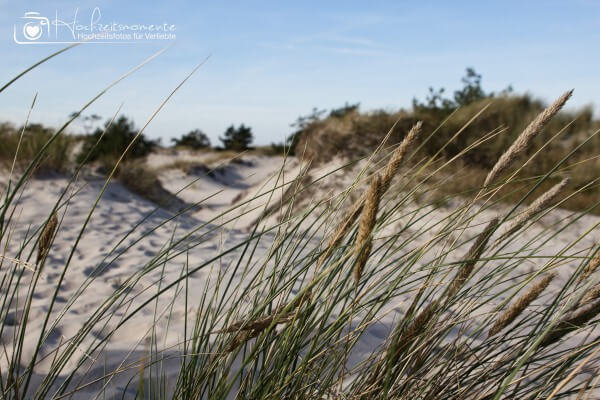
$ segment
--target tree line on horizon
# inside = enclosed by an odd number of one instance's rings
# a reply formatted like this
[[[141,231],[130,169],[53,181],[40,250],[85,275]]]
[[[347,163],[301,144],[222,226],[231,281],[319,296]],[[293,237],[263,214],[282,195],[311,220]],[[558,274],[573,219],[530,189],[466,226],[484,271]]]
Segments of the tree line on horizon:
[[[82,153],[93,151],[89,161],[97,159],[99,155],[109,153],[114,154],[122,152],[139,133],[132,120],[125,115],[121,115],[114,121],[106,121],[103,128],[98,126],[92,133],[87,132],[83,139],[85,144]],[[252,128],[243,124],[236,126],[231,124],[219,138],[221,145],[213,148],[216,150],[223,150],[242,151],[250,149],[254,139]],[[197,150],[211,148],[211,142],[208,136],[201,129],[194,129],[176,138],[172,138],[171,142],[174,147],[184,147]],[[141,134],[137,138],[129,153],[131,157],[135,158],[145,156],[160,145],[161,139],[152,140]],[[84,129],[89,130],[89,124],[100,120],[99,116],[94,114],[89,116],[79,116],[84,125]],[[75,117],[76,113],[70,116]]]
[[[474,68],[466,68],[465,76],[461,80],[463,86],[454,92],[452,97],[445,97],[445,89],[429,87],[429,92],[424,101],[413,98],[412,103],[413,112],[428,112],[437,114],[441,116],[447,116],[455,110],[481,100],[495,96],[495,92],[486,92],[481,85],[482,75],[477,73]],[[74,113],[70,117],[78,117],[82,123],[86,132],[84,150],[90,150],[95,146],[90,161],[96,160],[100,154],[108,153],[115,154],[124,150],[128,144],[137,134],[133,121],[123,115],[111,124],[108,120],[104,125],[104,129],[98,127],[90,134],[91,127],[98,124],[102,117],[95,114],[78,116]],[[221,145],[213,147],[207,134],[200,129],[194,129],[178,137],[170,139],[173,146],[194,149],[207,149],[241,151],[251,149],[254,139],[252,128],[243,124],[236,126],[231,124],[219,138]],[[307,128],[316,122],[327,118],[339,119],[351,113],[359,111],[360,103],[346,103],[342,106],[329,111],[315,107],[310,114],[298,117],[296,121],[289,125],[295,129],[293,133],[289,135],[285,142],[273,143],[270,146],[274,153],[280,153],[287,152],[294,156],[300,138]],[[160,145],[160,139],[152,140],[141,134],[129,154],[133,158],[144,156]],[[512,92],[513,87],[509,86],[499,94],[505,95]],[[103,143],[97,143],[101,136]]]

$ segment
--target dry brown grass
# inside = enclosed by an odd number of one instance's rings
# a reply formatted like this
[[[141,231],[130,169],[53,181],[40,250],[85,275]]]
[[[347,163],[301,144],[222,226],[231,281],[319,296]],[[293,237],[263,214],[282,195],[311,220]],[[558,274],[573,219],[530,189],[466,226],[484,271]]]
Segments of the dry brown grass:
[[[179,159],[161,167],[161,169],[166,170],[176,169],[180,170],[186,174],[189,174],[194,168],[204,164],[194,161],[182,159]]]
[[[23,128],[16,128],[9,124],[0,124],[0,167],[9,171],[13,169],[13,162],[17,173],[26,169],[30,162],[39,154],[42,149],[54,134],[54,130],[50,129],[38,124],[30,124],[23,132]],[[69,135],[61,134],[55,138],[34,167],[33,172],[34,175],[43,176],[49,173],[65,173],[69,171],[71,167],[72,151],[75,143],[75,139]]]

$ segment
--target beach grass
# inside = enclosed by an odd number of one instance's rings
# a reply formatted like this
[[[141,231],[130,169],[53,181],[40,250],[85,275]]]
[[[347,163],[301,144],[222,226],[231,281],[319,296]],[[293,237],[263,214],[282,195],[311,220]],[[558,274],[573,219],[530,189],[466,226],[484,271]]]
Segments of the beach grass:
[[[360,170],[346,189],[332,193],[318,190],[320,184],[356,160],[333,171],[284,181],[279,175],[270,189],[238,201],[230,208],[185,230],[178,227],[205,198],[166,215],[158,205],[127,231],[68,299],[60,299],[61,286],[70,273],[99,202],[122,164],[124,154],[116,160],[86,218],[53,276],[47,275],[57,236],[67,222],[67,211],[82,163],[75,167],[71,178],[45,220],[34,221],[23,237],[14,237],[21,195],[54,144],[60,141],[73,118],[54,132],[7,178],[0,207],[0,313],[1,321],[0,392],[9,399],[89,397],[90,390],[100,399],[118,383],[124,397],[200,399],[378,399],[399,398],[439,399],[564,398],[594,393],[598,385],[597,327],[600,300],[591,294],[597,282],[597,245],[580,252],[572,249],[586,237],[596,234],[592,225],[559,248],[544,246],[586,218],[597,202],[582,210],[567,212],[531,237],[522,235],[536,221],[585,189],[585,185],[563,192],[573,153],[587,144],[585,140],[542,174],[529,177],[515,176],[517,155],[533,144],[533,132],[554,115],[571,95],[569,91],[532,122],[492,169],[471,188],[449,196],[449,210],[438,201],[415,201],[415,194],[435,191],[438,176],[452,177],[453,170],[463,155],[476,150],[488,135],[443,161],[435,154],[420,158],[418,149],[436,135],[430,131],[405,135],[409,140],[392,147],[386,142],[394,127],[371,155],[361,160]],[[57,339],[54,332],[107,269],[126,257],[133,245],[175,222],[170,239],[116,284],[113,292],[87,313],[84,323]],[[267,210],[275,206],[282,217],[274,221],[263,212],[234,243],[226,242],[200,262],[179,263],[255,207]],[[109,346],[118,343],[121,330],[141,315],[150,313],[153,322],[149,330],[139,332],[138,345],[121,351],[118,361],[104,365]],[[40,329],[32,330],[32,308],[43,282],[51,282],[52,291],[47,296]],[[176,326],[175,304],[183,305],[183,328],[177,331],[178,343],[164,346],[163,337]],[[140,135],[188,76],[157,107],[139,131]],[[191,279],[204,271],[202,290],[190,291]],[[451,145],[470,120],[440,147]],[[559,178],[551,197],[542,190]],[[95,102],[112,84],[80,109],[80,113]],[[274,200],[276,194],[291,187],[283,201]],[[147,191],[148,182],[137,182],[135,172],[129,177]],[[324,197],[301,196],[312,190]]]

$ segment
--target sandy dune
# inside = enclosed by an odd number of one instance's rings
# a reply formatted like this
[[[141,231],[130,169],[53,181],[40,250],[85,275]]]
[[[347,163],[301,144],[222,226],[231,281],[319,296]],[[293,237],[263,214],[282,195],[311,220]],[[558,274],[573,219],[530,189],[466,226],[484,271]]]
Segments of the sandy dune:
[[[300,172],[299,162],[287,159],[283,177],[280,172],[283,161],[281,157],[246,156],[237,162],[191,172],[163,168],[179,156],[162,154],[149,159],[149,163],[160,170],[160,179],[163,186],[189,203],[201,202],[199,210],[173,219],[173,214],[130,192],[118,183],[111,183],[97,205],[76,249],[72,252],[73,246],[103,185],[102,180],[81,178],[68,189],[59,209],[60,226],[34,298],[24,358],[30,355],[44,322],[44,316],[67,259],[74,257],[59,289],[50,323],[65,312],[42,347],[43,356],[49,355],[36,369],[39,378],[46,372],[54,349],[68,341],[106,299],[123,285],[125,280],[144,265],[154,265],[152,272],[129,285],[133,300],[112,306],[111,318],[104,321],[109,328],[117,325],[128,311],[140,304],[160,287],[160,282],[174,282],[180,275],[186,262],[191,267],[202,265],[225,249],[234,248],[247,237],[246,227],[264,212],[265,204],[279,201],[286,187]],[[88,375],[79,377],[87,383],[107,370],[141,359],[147,353],[148,339],[154,335],[160,348],[174,356],[164,361],[164,371],[176,373],[179,362],[177,356],[186,315],[180,286],[175,286],[157,303],[150,304],[120,328],[117,335],[110,338],[104,351],[90,355],[87,363]],[[4,253],[6,257],[27,258],[16,253],[19,241],[31,236],[31,231],[42,223],[69,182],[64,177],[30,180],[17,203],[11,241]],[[538,254],[556,254],[598,223],[600,219],[589,216],[576,220],[565,230],[553,237],[545,228],[565,218],[574,218],[570,212],[556,209],[521,235],[523,243],[533,240],[539,247]],[[348,362],[353,365],[366,357],[385,339],[398,316],[406,308],[410,297],[401,297],[384,310],[380,321],[368,328]],[[194,274],[189,281],[190,304],[194,304],[216,271],[228,272],[229,261],[234,260],[240,250],[235,250]],[[128,380],[138,372],[134,368],[105,383],[99,382],[86,387],[76,398],[87,398],[105,388],[107,398],[120,395],[125,389]],[[451,210],[438,208],[404,233],[409,234],[435,224]],[[580,261],[571,258],[557,268],[560,277],[551,284],[557,291]],[[588,233],[567,254],[582,256],[594,245],[597,235]],[[505,210],[496,207],[482,213],[472,229],[473,234],[480,231],[483,223]],[[378,233],[380,239],[399,230],[412,218],[408,215]],[[188,234],[193,236],[178,243],[180,254],[165,254],[162,250],[169,241],[182,239]],[[261,193],[268,194],[232,213],[220,215],[232,206]],[[82,351],[103,336],[107,329],[94,330],[84,342]],[[342,186],[352,181],[353,175],[346,172],[331,177],[330,181]],[[258,258],[266,251],[272,240],[266,235],[257,247]],[[525,272],[542,267],[544,260],[535,265],[529,261],[518,267]],[[24,294],[32,273],[27,268],[21,284]],[[2,334],[3,344],[13,341],[13,331],[9,329]],[[320,196],[327,197],[335,185],[325,183]],[[19,302],[14,303],[13,324],[18,323]],[[214,226],[242,214],[223,229]],[[432,238],[418,237],[414,245],[423,244]],[[481,313],[494,311],[492,305],[487,305]],[[486,273],[482,268],[473,279]],[[135,384],[126,389],[133,395]],[[452,257],[459,258],[463,252],[458,251]],[[283,185],[269,196],[271,189]],[[235,280],[245,279],[241,273]]]

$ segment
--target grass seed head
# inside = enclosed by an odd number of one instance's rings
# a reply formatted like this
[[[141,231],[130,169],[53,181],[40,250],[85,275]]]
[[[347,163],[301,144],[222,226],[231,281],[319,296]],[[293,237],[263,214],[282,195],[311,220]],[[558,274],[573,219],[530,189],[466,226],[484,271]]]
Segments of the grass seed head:
[[[586,305],[599,298],[600,298],[600,284],[596,284],[591,288],[588,291],[581,299],[579,303],[579,305]]]
[[[598,251],[594,257],[590,260],[581,274],[578,279],[580,283],[581,282],[591,275],[597,270],[600,265],[600,251]]]
[[[463,260],[462,266],[449,286],[448,294],[448,298],[453,297],[461,288],[470,276],[476,263],[482,255],[491,236],[497,227],[498,225],[498,218],[494,218],[489,222],[485,228],[477,237],[474,243],[469,250]]]
[[[572,95],[573,89],[562,94],[557,100],[543,111],[530,123],[509,148],[498,160],[485,179],[484,186],[488,186],[497,177],[503,173],[517,157],[526,151],[531,144],[534,138],[564,105]]]
[[[555,277],[555,274],[548,274],[531,286],[528,291],[519,298],[503,313],[499,316],[490,330],[489,329],[488,338],[500,332],[514,321],[529,305],[533,301],[543,292]]]
[[[599,314],[600,314],[600,299],[596,299],[585,304],[564,316],[545,337],[540,344],[541,348],[555,343],[571,332],[581,328],[589,321]]]
[[[400,144],[393,153],[384,170],[382,175],[380,191],[382,196],[389,188],[393,179],[404,159],[409,149],[416,140],[421,130],[422,122],[418,121],[410,130]],[[351,207],[338,226],[329,242],[325,251],[319,259],[317,265],[320,267],[340,243],[350,230],[353,224],[359,217],[367,200],[368,194],[363,194]]]
[[[540,212],[548,209],[550,205],[558,195],[559,195],[569,182],[569,178],[565,178],[560,182],[552,187],[533,202],[520,214],[519,214],[500,237],[497,242],[499,242],[507,238],[516,232],[521,228],[534,216]]]
[[[355,286],[357,286],[367,261],[369,257],[372,246],[372,232],[375,225],[377,213],[382,193],[381,188],[382,180],[378,174],[373,179],[367,193],[365,204],[361,216],[357,237],[355,250],[357,257],[357,261],[354,270],[354,274]]]
[[[47,255],[49,251],[52,241],[54,235],[56,231],[58,224],[58,219],[56,213],[57,212],[53,212],[42,232],[38,244],[38,254],[36,264],[39,264]]]
[[[392,180],[397,173],[400,166],[404,160],[409,149],[416,141],[421,131],[422,125],[422,121],[419,121],[414,124],[401,143],[395,150],[389,160],[382,174],[382,179],[381,188],[382,192],[386,192],[388,190]]]

